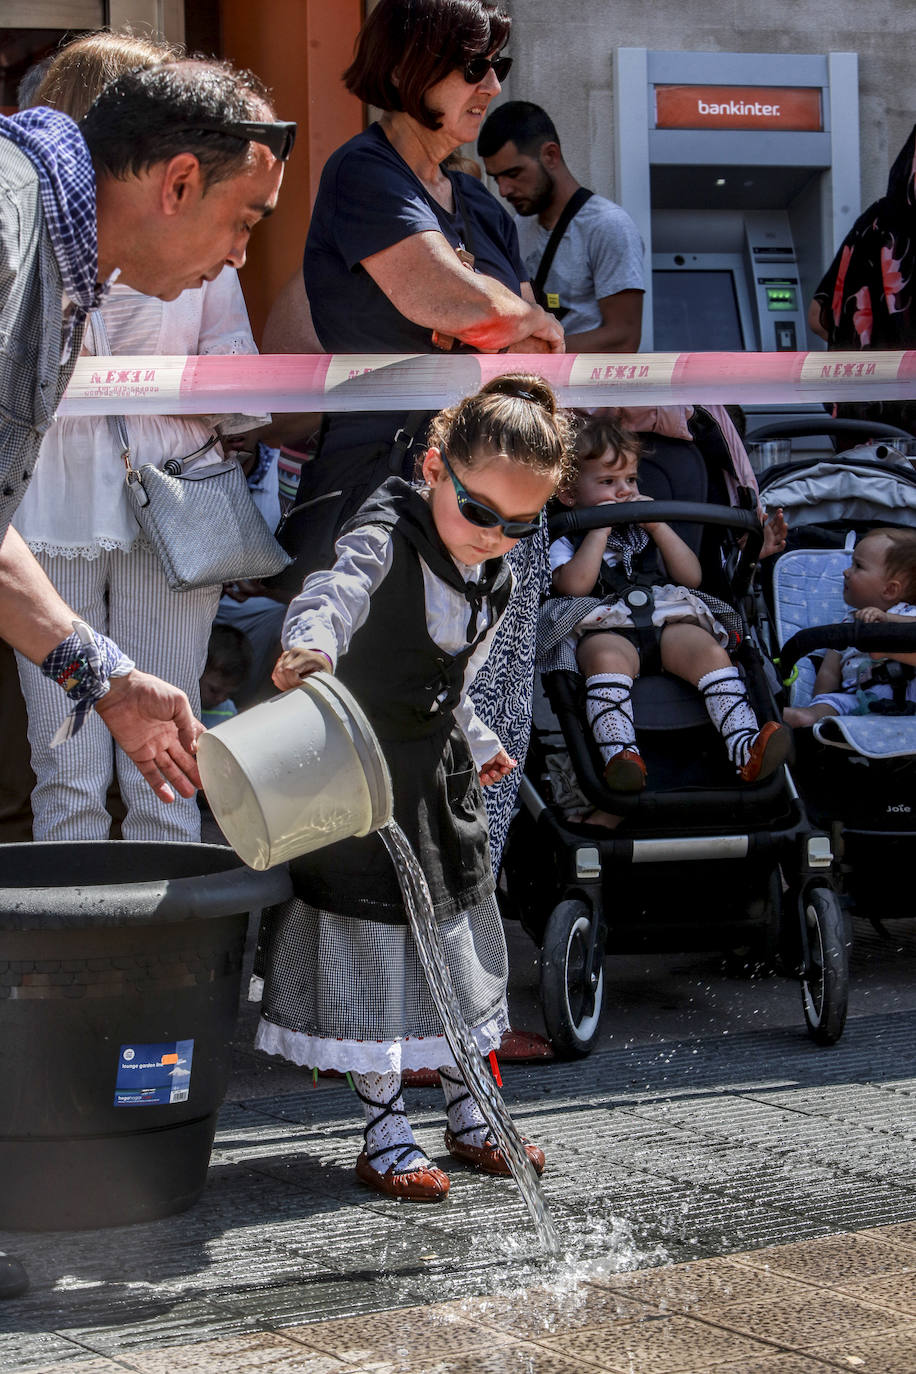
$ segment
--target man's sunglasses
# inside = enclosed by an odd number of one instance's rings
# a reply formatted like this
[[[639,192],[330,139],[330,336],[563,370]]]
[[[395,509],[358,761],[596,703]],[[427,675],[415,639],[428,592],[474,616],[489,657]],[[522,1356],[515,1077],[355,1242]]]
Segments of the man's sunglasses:
[[[501,83],[509,73],[512,65],[513,59],[507,56],[498,56],[491,58],[485,55],[481,54],[468,59],[462,67],[464,79],[468,84],[477,85],[483,81],[491,67],[497,80]]]
[[[268,122],[242,121],[211,121],[201,120],[194,123],[189,129],[222,134],[247,142],[256,142],[267,146],[276,159],[284,163],[289,157],[296,139],[297,126],[295,122],[280,121]]]
[[[539,513],[537,520],[533,522],[506,519],[489,507],[470,495],[465,488],[451,466],[444,450],[440,448],[439,453],[446,470],[450,477],[455,490],[460,514],[472,525],[483,528],[500,528],[505,537],[513,539],[523,539],[533,536],[541,527],[543,511]]]

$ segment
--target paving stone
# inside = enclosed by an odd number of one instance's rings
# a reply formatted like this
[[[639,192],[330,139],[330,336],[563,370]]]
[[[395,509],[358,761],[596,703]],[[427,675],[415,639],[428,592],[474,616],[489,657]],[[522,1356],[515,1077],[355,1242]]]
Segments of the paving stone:
[[[202,1342],[183,1347],[173,1347],[143,1352],[132,1351],[127,1358],[128,1367],[140,1374],[205,1374],[230,1371],[234,1374],[317,1374],[341,1374],[345,1367],[334,1355],[306,1351],[300,1344],[270,1332],[258,1332],[239,1336]]]
[[[737,1362],[729,1361],[715,1366],[715,1374],[826,1374],[837,1369],[835,1364],[792,1352],[778,1352],[773,1354],[743,1359]],[[681,1371],[678,1374],[703,1374],[702,1366],[696,1366],[692,1369]]]
[[[860,1374],[912,1374],[916,1364],[916,1325],[895,1328],[892,1332],[860,1334],[853,1331],[845,1339],[832,1341],[812,1349],[811,1353],[847,1371],[856,1371]]]
[[[621,1322],[610,1327],[587,1330],[543,1339],[538,1344],[568,1359],[578,1359],[583,1370],[621,1371],[627,1374],[674,1374],[681,1371],[709,1370],[728,1360],[747,1361],[769,1351],[759,1342],[686,1317],[674,1316],[633,1323]]]
[[[463,1355],[436,1359],[434,1363],[423,1361],[419,1364],[387,1363],[367,1366],[367,1374],[421,1374],[584,1374],[585,1366],[577,1359],[572,1360],[528,1343],[503,1346],[497,1351],[486,1353],[476,1352],[469,1356]]]
[[[656,1306],[662,1311],[703,1314],[704,1308],[755,1299],[780,1299],[804,1294],[804,1289],[792,1279],[772,1274],[768,1271],[752,1270],[730,1260],[717,1258],[673,1267],[669,1266],[632,1273],[620,1274],[604,1280],[590,1280],[593,1284],[613,1291],[622,1297]]]
[[[470,1299],[448,1305],[448,1309],[493,1329],[504,1337],[539,1340],[546,1336],[626,1320],[648,1319],[649,1311],[638,1302],[631,1301],[612,1290],[573,1280],[558,1284],[554,1289],[534,1289]]]
[[[35,1332],[16,1330],[0,1331],[0,1368],[7,1370],[39,1370],[46,1366],[61,1363],[72,1369],[74,1360],[86,1360],[92,1356],[82,1344],[68,1340],[51,1330]],[[14,1313],[9,1311],[10,1304],[19,1300],[7,1300],[1,1310],[3,1326],[12,1327],[19,1321]],[[94,1370],[86,1374],[95,1374]]]
[[[37,1365],[30,1364],[17,1366],[31,1374],[124,1374],[125,1365],[105,1358],[86,1357],[84,1351],[75,1347],[74,1357],[69,1360]]]
[[[916,1255],[906,1247],[865,1235],[846,1233],[783,1247],[775,1247],[758,1256],[739,1257],[738,1263],[772,1274],[786,1274],[813,1284],[841,1287],[846,1290],[860,1279],[909,1271],[916,1281]]]
[[[916,1267],[907,1272],[885,1273],[863,1280],[835,1283],[837,1289],[870,1304],[878,1304],[896,1311],[916,1316]],[[916,1351],[914,1351],[914,1368],[916,1368]]]
[[[164,1313],[138,1321],[100,1321],[93,1326],[74,1327],[68,1330],[67,1335],[86,1350],[116,1360],[129,1361],[133,1352],[191,1345],[215,1338],[242,1333],[256,1324],[242,1313],[238,1314],[197,1301],[175,1303]]]
[[[308,1348],[333,1354],[348,1367],[364,1370],[372,1361],[431,1362],[439,1358],[489,1350],[504,1343],[506,1338],[486,1326],[466,1320],[452,1307],[406,1308],[396,1311],[330,1321],[315,1326],[288,1328],[279,1333],[299,1341]]]
[[[810,1287],[807,1293],[794,1297],[781,1297],[764,1302],[750,1302],[703,1309],[703,1319],[741,1333],[752,1334],[775,1345],[802,1352],[849,1332],[865,1337],[870,1332],[886,1331],[912,1324],[912,1318],[875,1304],[866,1304],[832,1291]]]

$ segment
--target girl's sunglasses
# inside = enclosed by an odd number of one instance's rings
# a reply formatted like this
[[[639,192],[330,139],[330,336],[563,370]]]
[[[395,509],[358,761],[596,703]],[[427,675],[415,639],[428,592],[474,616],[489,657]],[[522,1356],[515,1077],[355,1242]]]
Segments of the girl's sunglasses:
[[[462,67],[464,79],[468,84],[477,85],[484,80],[491,67],[497,80],[501,83],[509,73],[513,61],[512,57],[502,56],[491,58],[481,54],[468,59]]]
[[[543,511],[539,513],[537,520],[533,522],[505,519],[495,511],[469,494],[450,465],[444,450],[439,449],[440,456],[454,487],[460,514],[472,525],[483,528],[499,527],[505,537],[516,540],[531,537],[541,528]]]

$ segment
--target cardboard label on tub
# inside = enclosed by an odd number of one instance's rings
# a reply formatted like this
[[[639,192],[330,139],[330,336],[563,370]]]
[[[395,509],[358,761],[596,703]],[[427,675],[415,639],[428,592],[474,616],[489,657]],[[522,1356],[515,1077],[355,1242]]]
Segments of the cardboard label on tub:
[[[194,1039],[154,1044],[128,1044],[120,1046],[114,1101],[117,1107],[183,1103],[188,1100],[193,1055]]]

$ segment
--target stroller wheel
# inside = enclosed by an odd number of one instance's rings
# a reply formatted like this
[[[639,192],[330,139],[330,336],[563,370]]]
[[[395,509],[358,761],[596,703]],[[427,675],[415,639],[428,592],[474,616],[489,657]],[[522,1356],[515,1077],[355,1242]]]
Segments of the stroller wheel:
[[[592,952],[595,913],[583,900],[567,899],[556,905],[547,922],[542,945],[540,984],[545,1023],[555,1051],[561,1059],[589,1055],[597,1035],[603,1000],[603,940],[596,941]]]
[[[849,976],[848,944],[843,912],[836,894],[831,888],[820,887],[810,889],[804,899],[802,911],[804,944],[807,954],[801,974],[802,1004],[809,1034],[818,1044],[827,1045],[836,1043],[842,1034],[847,1012]]]

